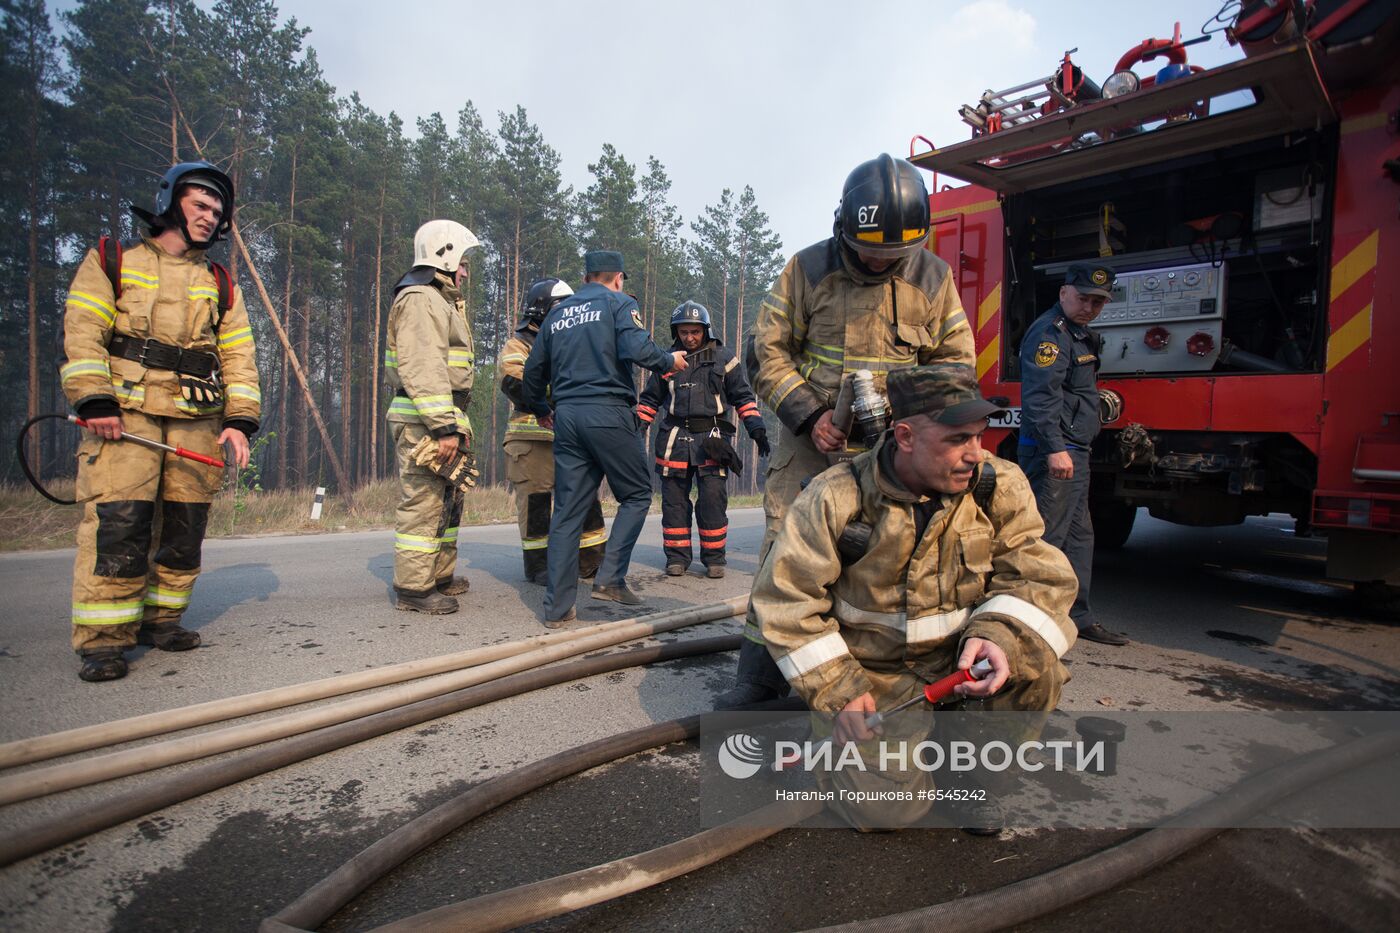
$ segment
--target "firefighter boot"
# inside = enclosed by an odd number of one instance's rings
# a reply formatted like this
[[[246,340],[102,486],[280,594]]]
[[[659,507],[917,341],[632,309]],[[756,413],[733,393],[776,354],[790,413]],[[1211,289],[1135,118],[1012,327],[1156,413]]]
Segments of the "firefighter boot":
[[[455,613],[459,610],[459,604],[456,598],[433,589],[421,594],[414,594],[398,590],[395,608],[402,611],[413,611],[436,615],[443,615]]]
[[[137,644],[147,646],[152,646],[163,651],[181,651],[190,650],[199,646],[202,641],[198,633],[181,627],[176,621],[159,623],[143,624],[137,634]]]
[[[128,674],[128,667],[121,648],[99,648],[79,653],[83,662],[79,672],[80,679],[87,682],[99,682],[120,679]]]
[[[437,592],[448,596],[454,596],[462,595],[468,592],[470,587],[468,579],[460,576],[456,576],[438,581],[436,585]]]
[[[735,686],[718,697],[713,708],[717,711],[731,710],[787,696],[791,688],[764,645],[745,638],[741,645]]]

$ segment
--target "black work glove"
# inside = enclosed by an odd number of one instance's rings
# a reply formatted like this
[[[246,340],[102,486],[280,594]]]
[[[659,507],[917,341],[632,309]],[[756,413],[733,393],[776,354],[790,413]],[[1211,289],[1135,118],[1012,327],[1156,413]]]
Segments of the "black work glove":
[[[771,447],[768,441],[766,429],[759,429],[751,434],[752,439],[756,445],[760,457],[767,458],[771,455]]]
[[[715,461],[722,467],[731,470],[737,474],[742,473],[742,463],[733,447],[722,437],[706,437],[702,443],[702,449],[708,459]]]
[[[186,374],[179,374],[179,382],[183,398],[188,401],[197,405],[206,406],[214,405],[222,401],[222,389],[216,377],[205,378]]]

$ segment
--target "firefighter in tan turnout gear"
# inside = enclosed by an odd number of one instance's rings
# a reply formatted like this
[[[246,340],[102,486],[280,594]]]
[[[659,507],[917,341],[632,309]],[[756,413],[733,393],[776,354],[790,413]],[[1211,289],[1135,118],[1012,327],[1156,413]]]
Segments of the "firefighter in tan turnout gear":
[[[889,376],[888,389],[895,424],[871,450],[823,472],[797,497],[753,585],[752,605],[769,648],[783,674],[816,714],[835,714],[833,730],[837,744],[872,739],[864,716],[887,710],[921,692],[925,685],[986,658],[993,669],[985,678],[958,686],[955,692],[986,710],[1053,710],[1068,675],[1060,660],[1076,639],[1076,628],[1067,615],[1077,589],[1073,572],[1063,553],[1042,540],[1043,526],[1027,479],[1014,464],[982,451],[979,440],[997,406],[982,399],[971,367],[940,365],[899,371]],[[833,771],[828,780],[852,790],[926,789],[930,775],[916,768],[867,775]],[[883,816],[851,805],[842,812],[856,826],[876,827]],[[929,807],[916,805],[900,813],[902,819],[918,819]]]
[[[220,469],[120,441],[123,430],[221,459],[221,445],[229,444],[237,467],[247,466],[250,438],[259,425],[260,393],[252,332],[242,297],[225,270],[206,259],[205,251],[230,229],[234,210],[234,188],[226,174],[206,162],[171,166],[160,183],[153,212],[131,208],[148,230],[140,242],[123,246],[107,238],[84,257],[70,287],[64,312],[64,361],[59,375],[67,398],[92,433],[85,436],[78,449],[77,499],[84,504],[73,583],[72,645],[83,660],[79,676],[86,681],[116,680],[128,673],[123,651],[140,643],[170,652],[199,646],[199,635],[180,626],[199,573],[209,503],[222,482]]]
[[[884,155],[857,166],[846,178],[831,237],[799,252],[790,261],[758,310],[750,375],[756,395],[776,413],[782,425],[767,471],[764,500],[766,531],[759,557],[761,563],[802,483],[828,467],[832,459],[863,449],[875,438],[848,437],[833,424],[833,407],[844,376],[864,369],[873,373],[876,390],[883,392],[889,372],[928,363],[975,363],[973,337],[947,264],[924,248],[930,225],[928,194],[918,170],[907,161]],[[769,658],[750,611],[734,688],[717,698],[716,708],[724,709],[771,699],[787,692],[787,686]]]
[[[436,445],[438,463],[444,463],[470,445],[472,433],[466,416],[474,374],[473,342],[459,286],[466,272],[467,252],[480,243],[465,226],[450,220],[429,220],[414,235],[414,266],[397,284],[388,322],[384,364],[387,382],[395,391],[387,415],[394,440],[402,493],[396,512],[394,585],[397,609],[442,614],[458,611],[456,596],[468,591],[468,580],[454,576],[462,497],[459,489],[414,457],[422,444]]]
[[[547,549],[554,483],[553,429],[540,425],[535,415],[524,404],[523,387],[524,364],[545,317],[558,302],[574,293],[560,278],[542,278],[528,288],[520,322],[513,337],[505,343],[501,357],[501,390],[514,406],[502,445],[507,458],[507,476],[515,495],[526,580],[537,585],[547,585]],[[604,554],[607,532],[600,502],[595,494],[585,518],[579,545],[579,577],[593,579]]]

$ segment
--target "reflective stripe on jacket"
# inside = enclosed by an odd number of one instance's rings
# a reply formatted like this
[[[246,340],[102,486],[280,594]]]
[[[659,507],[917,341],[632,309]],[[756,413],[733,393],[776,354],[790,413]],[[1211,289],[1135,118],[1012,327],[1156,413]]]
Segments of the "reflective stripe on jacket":
[[[1021,639],[1036,639],[1061,658],[1075,640],[1076,630],[1067,614],[1076,592],[1075,576],[1064,554],[1042,540],[1043,526],[1025,475],[1012,463],[984,454],[997,471],[998,487],[986,513],[967,492],[944,497],[916,543],[913,505],[925,501],[883,475],[877,447],[853,460],[859,484],[849,465],[839,465],[821,473],[796,499],[753,585],[752,604],[767,644],[784,675],[813,710],[834,712],[873,688],[868,672],[885,675],[911,668],[932,681],[940,665],[969,637],[987,638],[1005,650],[1014,676],[1031,659],[1053,655],[1018,649]],[[861,559],[844,567],[836,543],[847,524],[857,519],[873,525],[869,548]]]
[[[474,377],[474,356],[471,332],[463,309],[458,302],[459,292],[441,272],[433,284],[408,286],[397,293],[388,320],[384,363],[386,380],[393,389],[405,392],[392,398],[386,418],[392,422],[423,423],[432,434],[471,433],[466,414],[454,401],[453,393],[471,389]]]

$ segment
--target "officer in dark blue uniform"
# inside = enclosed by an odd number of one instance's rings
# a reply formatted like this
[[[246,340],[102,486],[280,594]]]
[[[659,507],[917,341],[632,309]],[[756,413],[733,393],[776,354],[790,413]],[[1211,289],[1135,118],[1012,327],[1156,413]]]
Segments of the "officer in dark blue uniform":
[[[550,521],[544,625],[553,629],[575,618],[579,541],[588,510],[604,476],[620,505],[591,596],[635,606],[643,601],[626,586],[625,578],[632,550],[648,513],[652,492],[642,441],[644,433],[634,410],[637,400],[632,368],[634,364],[661,373],[685,369],[686,353],[662,350],[644,329],[636,301],[621,291],[625,276],[621,252],[593,251],[585,254],[585,286],[555,306],[544,320],[524,366],[523,397],[542,425],[554,427],[555,509]]]
[[[1095,623],[1089,604],[1094,538],[1089,509],[1090,476],[1089,449],[1101,426],[1096,378],[1103,340],[1089,328],[1111,296],[1116,274],[1108,267],[1077,262],[1069,267],[1056,305],[1036,319],[1025,334],[1020,349],[1022,380],[1022,419],[1018,460],[1031,484],[1045,525],[1044,539],[1064,552],[1072,564],[1080,588],[1070,612],[1081,638],[1109,645],[1126,645],[1128,639]]]

